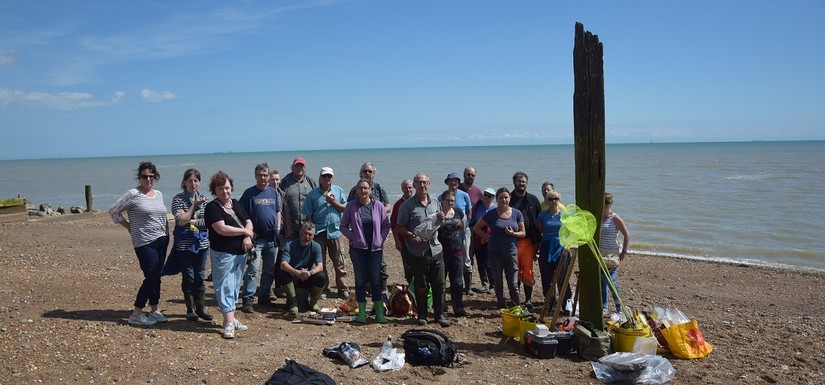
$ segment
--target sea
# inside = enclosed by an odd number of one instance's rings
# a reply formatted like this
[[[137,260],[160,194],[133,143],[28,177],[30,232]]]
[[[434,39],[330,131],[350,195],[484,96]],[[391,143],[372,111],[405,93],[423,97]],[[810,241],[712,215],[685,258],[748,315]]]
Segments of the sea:
[[[631,235],[630,251],[638,253],[825,271],[825,173],[825,141],[799,141],[791,142],[666,143],[612,144],[606,145],[606,190],[614,195],[613,210],[624,218]],[[125,191],[137,185],[136,168],[141,160],[150,160],[157,165],[161,178],[154,186],[163,193],[168,208],[173,196],[179,192],[183,171],[193,167],[199,169],[204,179],[201,191],[208,195],[208,178],[220,169],[235,179],[235,198],[247,187],[254,185],[254,166],[265,161],[286,176],[294,157],[299,156],[306,158],[309,176],[317,179],[321,166],[334,168],[334,183],[348,191],[356,182],[361,164],[368,161],[376,164],[377,180],[393,198],[400,197],[400,182],[424,171],[433,182],[431,192],[438,193],[447,187],[442,182],[449,172],[461,173],[468,164],[477,170],[476,185],[482,188],[512,187],[512,173],[523,170],[528,176],[528,191],[540,197],[540,186],[545,181],[553,182],[564,204],[575,204],[575,162],[573,145],[523,145],[513,146],[406,148],[225,153],[19,160],[0,160],[0,198],[25,197],[35,206],[46,203],[53,207],[86,206],[84,194],[86,184],[92,187],[93,210],[105,211]]]

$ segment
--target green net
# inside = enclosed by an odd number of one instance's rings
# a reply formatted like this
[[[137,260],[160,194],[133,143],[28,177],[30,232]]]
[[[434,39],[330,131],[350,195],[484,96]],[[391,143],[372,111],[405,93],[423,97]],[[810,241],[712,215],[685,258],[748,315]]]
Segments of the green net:
[[[562,225],[559,232],[559,236],[560,242],[564,248],[569,248],[586,244],[594,237],[597,227],[597,222],[595,217],[589,211],[583,210],[573,204],[566,206],[561,215],[561,219]]]

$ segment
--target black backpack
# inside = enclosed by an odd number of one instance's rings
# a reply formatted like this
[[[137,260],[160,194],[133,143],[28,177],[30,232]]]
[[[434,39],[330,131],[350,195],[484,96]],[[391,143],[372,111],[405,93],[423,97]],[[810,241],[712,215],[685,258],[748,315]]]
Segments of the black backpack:
[[[332,378],[325,374],[293,360],[287,359],[283,367],[278,369],[265,384],[268,385],[336,385]]]
[[[410,329],[402,334],[403,344],[405,355],[405,361],[414,365],[427,365],[452,366],[457,354],[457,346],[445,335],[439,331],[428,329]]]

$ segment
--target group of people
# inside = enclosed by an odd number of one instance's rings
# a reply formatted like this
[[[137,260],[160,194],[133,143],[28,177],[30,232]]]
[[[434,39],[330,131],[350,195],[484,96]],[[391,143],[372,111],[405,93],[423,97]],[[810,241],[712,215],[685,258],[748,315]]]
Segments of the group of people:
[[[417,309],[417,325],[428,324],[428,296],[431,291],[433,318],[442,328],[451,325],[446,316],[446,279],[450,280],[450,299],[455,317],[467,316],[463,297],[481,293],[495,294],[499,308],[520,304],[532,308],[534,259],[538,259],[542,289],[555,300],[555,288],[548,290],[556,270],[570,267],[560,265],[562,250],[558,237],[563,206],[552,182],[542,185],[542,201],[527,191],[528,177],[523,171],[513,174],[513,190],[475,187],[476,169],[465,167],[462,180],[458,173],[449,173],[444,181],[447,190],[432,196],[430,179],[424,172],[401,182],[402,197],[392,204],[386,191],[375,180],[375,164],[364,162],[359,171],[360,179],[346,197],[342,188],[334,184],[334,169],[322,166],[317,182],[307,175],[306,160],[296,157],[286,177],[264,163],[255,166],[256,184],[245,190],[239,200],[233,198],[234,180],[220,170],[209,179],[209,190],[215,199],[208,201],[199,191],[201,176],[197,169],[185,170],[181,183],[182,192],[173,197],[174,239],[168,261],[169,227],[162,193],[153,188],[160,175],[154,163],[141,161],[137,170],[139,185],[119,198],[109,210],[113,220],[128,229],[144,276],[128,324],[143,326],[168,321],[158,309],[161,277],[171,263],[181,275],[187,320],[212,320],[204,305],[207,255],[210,259],[216,302],[223,317],[223,337],[234,338],[236,332],[248,329],[234,316],[238,301],[243,312],[252,312],[255,295],[260,305],[271,305],[275,288],[282,287],[291,315],[308,308],[320,312],[318,301],[325,296],[349,297],[348,276],[341,237],[347,237],[353,274],[358,323],[367,323],[367,295],[371,296],[375,322],[386,323],[387,262],[382,249],[391,229],[401,258],[405,279],[413,286]],[[611,210],[613,195],[606,194],[600,241],[601,251],[625,259],[630,236],[622,219]],[[472,288],[473,260],[482,286]],[[608,309],[607,281],[603,278],[603,309]],[[563,288],[559,282],[557,289],[566,299],[571,296],[569,287]],[[611,268],[609,278],[616,284],[616,267]],[[327,261],[332,261],[334,278],[327,271]],[[619,243],[617,233],[622,232],[623,242]],[[619,307],[616,289],[613,300]],[[150,312],[143,313],[148,301]]]

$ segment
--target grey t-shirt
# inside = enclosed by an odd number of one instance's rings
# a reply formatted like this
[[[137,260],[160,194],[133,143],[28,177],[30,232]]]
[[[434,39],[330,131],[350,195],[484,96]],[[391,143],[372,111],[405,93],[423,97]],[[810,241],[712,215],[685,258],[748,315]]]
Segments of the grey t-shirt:
[[[442,246],[435,235],[436,230],[442,224],[435,219],[435,214],[440,210],[440,206],[437,200],[428,195],[426,205],[422,203],[415,195],[402,203],[399,209],[397,225],[406,227],[406,229],[425,239],[430,240],[427,242],[417,242],[405,236],[404,241],[408,251],[415,256],[424,256],[427,250],[431,250],[433,256],[442,252]]]

